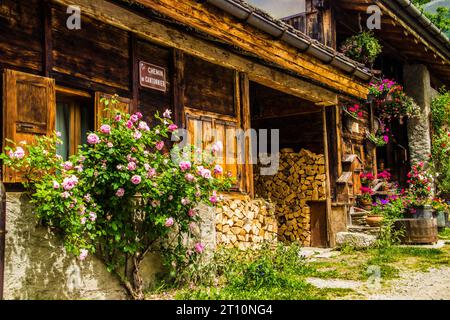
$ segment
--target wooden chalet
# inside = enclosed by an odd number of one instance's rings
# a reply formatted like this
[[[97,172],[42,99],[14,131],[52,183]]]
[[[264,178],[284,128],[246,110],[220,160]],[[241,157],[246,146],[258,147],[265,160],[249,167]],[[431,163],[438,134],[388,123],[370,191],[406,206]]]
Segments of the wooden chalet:
[[[392,1],[307,1],[307,11],[282,22],[240,0],[138,0],[134,1],[78,0],[5,0],[0,2],[0,69],[3,74],[1,95],[3,99],[2,137],[5,147],[6,139],[31,141],[33,136],[48,134],[56,130],[63,132],[64,147],[57,151],[65,157],[75,152],[77,145],[85,141],[86,132],[95,128],[103,107],[101,97],[118,94],[124,110],[141,112],[150,120],[155,112],[172,108],[176,123],[188,129],[195,141],[205,144],[218,140],[235,151],[233,157],[239,157],[235,140],[228,133],[238,129],[280,129],[280,148],[295,153],[305,150],[323,158],[324,172],[313,173],[325,176],[325,183],[307,186],[304,192],[308,198],[300,204],[309,207],[307,215],[290,224],[291,228],[306,228],[310,235],[301,240],[304,244],[317,246],[333,246],[336,232],[347,230],[348,211],[359,191],[359,173],[364,167],[376,170],[381,164],[401,176],[407,169],[410,157],[406,124],[397,126],[398,144],[379,151],[365,140],[365,132],[373,127],[373,110],[366,103],[369,84],[379,74],[337,52],[336,48],[343,39],[359,31],[358,19],[366,17],[366,7],[374,2],[383,10],[382,30],[375,33],[382,41],[385,50],[374,68],[401,81],[410,79],[403,76],[403,66],[413,64],[425,65],[429,73],[431,86],[435,88],[450,82],[450,43],[411,13],[400,0]],[[225,166],[237,179],[237,185],[230,198],[251,202],[256,196],[255,175],[257,167],[248,163]],[[347,126],[341,107],[343,102],[364,103],[364,119],[355,125]],[[68,6],[77,6],[80,10],[81,28],[69,28],[68,19],[73,15]],[[4,169],[3,180],[11,190],[21,178]],[[247,142],[244,152],[247,160],[251,147]],[[218,132],[217,136],[210,136],[212,128]],[[419,93],[411,83],[412,91]]]

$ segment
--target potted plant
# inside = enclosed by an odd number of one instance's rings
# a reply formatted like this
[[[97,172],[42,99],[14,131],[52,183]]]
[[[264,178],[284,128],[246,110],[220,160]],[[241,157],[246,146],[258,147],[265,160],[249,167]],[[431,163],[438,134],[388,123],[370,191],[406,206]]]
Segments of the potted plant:
[[[386,199],[377,199],[377,201],[372,205],[372,209],[369,214],[366,218],[366,223],[371,227],[381,227],[382,223],[383,223],[385,211],[387,206],[389,205],[390,201]]]
[[[388,191],[389,189],[389,182],[391,178],[391,173],[386,170],[383,171],[377,174],[377,178],[382,184],[381,189],[384,191]]]
[[[361,189],[361,194],[358,198],[360,206],[364,209],[369,210],[371,210],[372,206],[373,198],[372,200],[373,189],[369,187],[363,186],[361,186],[360,191]]]
[[[361,184],[366,187],[369,187],[374,180],[375,180],[375,176],[370,172],[362,172],[360,175]]]
[[[412,170],[408,174],[408,179],[407,181],[409,184],[408,194],[410,206],[410,212],[414,218],[431,219],[433,216],[433,211],[431,195],[432,185],[431,186],[432,179],[430,173],[425,169],[425,165],[422,161],[416,165],[412,166]]]
[[[437,221],[438,229],[441,230],[445,228],[448,222],[448,213],[449,207],[443,200],[443,199],[437,197],[435,198],[434,198],[432,202],[432,206],[435,212],[435,214]]]
[[[368,66],[372,67],[375,60],[382,51],[382,47],[371,31],[365,31],[351,37],[345,40],[340,47],[340,51],[346,55],[354,60],[364,64]]]
[[[348,131],[353,132],[354,130],[354,126],[355,122],[359,122],[363,117],[363,112],[361,106],[358,104],[354,104],[352,105],[344,105],[342,109],[343,109],[345,117],[344,116],[345,124],[345,125],[348,130]]]
[[[394,119],[398,119],[402,124],[404,118],[419,115],[420,109],[413,99],[406,95],[401,85],[392,80],[384,79],[378,82],[374,82],[370,84],[369,93],[374,97],[373,101],[375,102],[377,116],[379,117],[381,121],[390,122]]]

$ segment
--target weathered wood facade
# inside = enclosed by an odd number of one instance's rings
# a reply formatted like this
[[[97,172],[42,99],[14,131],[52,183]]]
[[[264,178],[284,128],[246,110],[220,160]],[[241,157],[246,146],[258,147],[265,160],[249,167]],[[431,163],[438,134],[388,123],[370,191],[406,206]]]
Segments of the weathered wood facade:
[[[373,110],[365,104],[370,78],[361,79],[354,74],[361,66],[341,57],[348,66],[347,72],[332,64],[338,55],[334,50],[345,33],[338,17],[347,9],[353,12],[361,9],[343,1],[340,6],[325,1],[307,1],[307,13],[287,19],[290,24],[304,31],[307,36],[286,28],[280,36],[275,37],[247,23],[250,18],[240,20],[213,5],[192,0],[90,1],[86,0],[20,1],[5,0],[0,3],[0,70],[2,74],[3,123],[2,139],[31,140],[34,134],[46,134],[54,130],[64,109],[64,120],[69,126],[67,154],[73,153],[85,131],[96,128],[103,113],[101,97],[118,94],[124,111],[141,111],[148,120],[156,112],[171,108],[177,123],[191,133],[191,143],[203,146],[217,140],[235,150],[231,156],[249,159],[251,146],[247,139],[245,150],[240,151],[235,140],[228,138],[228,133],[241,129],[280,129],[280,148],[290,148],[295,152],[305,149],[324,156],[326,172],[325,199],[312,205],[312,230],[328,230],[325,239],[313,237],[317,245],[333,245],[335,233],[346,228],[346,208],[358,192],[358,174],[363,167],[377,169],[377,150],[366,142],[365,133],[373,125]],[[238,178],[232,197],[254,197],[254,167],[247,160],[245,164],[229,164],[224,168]],[[156,90],[142,84],[140,77],[142,63],[155,66],[164,73],[164,90]],[[363,117],[356,127],[349,127],[341,106],[347,103],[360,103],[363,107]],[[72,4],[81,9],[81,28],[71,30],[67,25],[67,9]],[[283,40],[289,31],[310,44],[305,52]],[[19,182],[20,178],[5,170],[2,181],[10,183]],[[332,53],[328,64],[317,57]],[[317,39],[328,47],[313,42],[307,35]],[[321,52],[315,56],[310,50]],[[217,136],[210,135],[216,129]]]

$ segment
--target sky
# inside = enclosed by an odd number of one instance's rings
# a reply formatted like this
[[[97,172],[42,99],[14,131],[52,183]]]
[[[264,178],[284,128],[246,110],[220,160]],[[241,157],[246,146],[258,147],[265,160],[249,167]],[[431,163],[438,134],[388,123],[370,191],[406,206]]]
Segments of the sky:
[[[432,12],[434,12],[437,7],[442,6],[450,8],[450,0],[434,0],[436,1],[432,1],[424,6],[424,8]]]
[[[280,18],[288,16],[299,13],[304,11],[304,1],[300,0],[245,0],[249,3],[259,8],[260,8],[269,13],[276,18]]]

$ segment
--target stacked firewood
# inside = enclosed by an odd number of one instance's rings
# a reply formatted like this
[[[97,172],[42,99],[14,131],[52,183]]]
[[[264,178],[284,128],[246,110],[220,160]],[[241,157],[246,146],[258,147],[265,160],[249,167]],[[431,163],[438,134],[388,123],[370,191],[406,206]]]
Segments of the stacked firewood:
[[[326,200],[326,184],[325,161],[324,156],[313,153],[307,150],[303,149],[298,153],[294,153],[291,149],[285,149],[280,152],[280,163],[278,173],[272,176],[262,176],[258,174],[260,170],[256,170],[255,185],[256,194],[263,198],[268,199],[274,203],[278,222],[278,230],[279,240],[286,242],[299,241],[305,245],[310,245],[311,226],[310,225],[310,208],[306,201],[315,200]]]
[[[255,248],[265,242],[277,242],[277,220],[274,212],[273,205],[266,201],[261,199],[251,200],[237,200],[224,200],[217,209],[216,220],[216,238],[218,244],[223,244],[228,247],[239,247],[240,249]]]

